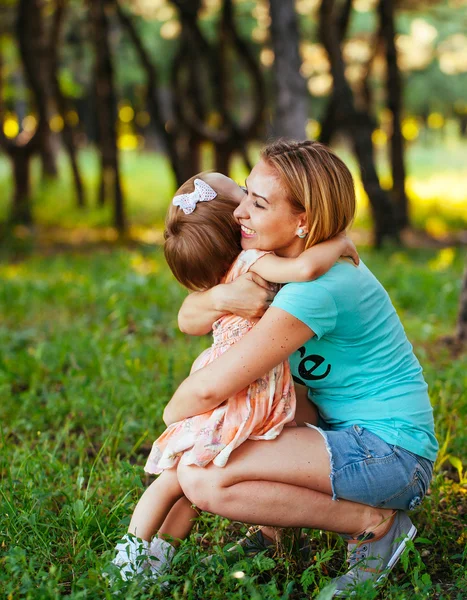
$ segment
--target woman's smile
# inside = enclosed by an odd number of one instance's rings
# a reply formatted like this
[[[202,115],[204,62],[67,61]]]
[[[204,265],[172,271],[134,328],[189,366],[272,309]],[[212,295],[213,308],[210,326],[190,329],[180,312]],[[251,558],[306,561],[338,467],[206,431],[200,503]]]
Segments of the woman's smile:
[[[241,233],[242,237],[250,238],[255,236],[256,234],[256,232],[242,224],[241,225]]]

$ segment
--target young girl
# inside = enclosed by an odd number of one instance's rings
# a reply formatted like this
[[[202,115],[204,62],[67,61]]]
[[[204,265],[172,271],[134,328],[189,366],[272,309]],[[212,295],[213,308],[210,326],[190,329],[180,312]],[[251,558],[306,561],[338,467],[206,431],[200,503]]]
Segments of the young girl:
[[[127,579],[146,570],[158,576],[170,561],[175,549],[164,539],[156,537],[151,541],[179,497],[174,491],[174,467],[179,463],[204,467],[212,461],[218,468],[225,465],[232,451],[247,439],[270,440],[278,436],[285,425],[293,425],[296,401],[293,383],[288,362],[283,362],[248,387],[213,410],[173,424],[155,441],[145,468],[146,472],[156,474],[164,472],[144,493],[134,512],[127,535],[117,546],[118,555],[113,562],[121,569],[122,579]],[[358,263],[358,256],[352,242],[343,235],[310,248],[296,258],[282,258],[270,252],[255,250],[241,251],[239,226],[232,214],[242,199],[244,192],[233,180],[218,173],[203,173],[188,180],[178,191],[168,211],[166,222],[164,253],[170,268],[180,283],[192,291],[206,290],[222,282],[228,283],[251,270],[274,284],[314,280],[328,271],[340,256],[350,256]],[[226,351],[256,324],[234,315],[225,315],[213,324],[213,345],[202,353],[193,364],[192,371],[201,369]],[[306,237],[305,229],[297,229],[297,236]]]

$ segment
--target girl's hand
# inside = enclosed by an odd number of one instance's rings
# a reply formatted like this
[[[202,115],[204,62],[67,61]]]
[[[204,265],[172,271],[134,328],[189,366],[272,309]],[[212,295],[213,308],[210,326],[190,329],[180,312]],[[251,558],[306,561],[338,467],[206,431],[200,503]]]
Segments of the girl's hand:
[[[351,258],[355,265],[358,267],[360,260],[356,247],[351,239],[344,233],[340,233],[337,237],[342,240],[343,249],[341,255],[343,257],[347,257]]]

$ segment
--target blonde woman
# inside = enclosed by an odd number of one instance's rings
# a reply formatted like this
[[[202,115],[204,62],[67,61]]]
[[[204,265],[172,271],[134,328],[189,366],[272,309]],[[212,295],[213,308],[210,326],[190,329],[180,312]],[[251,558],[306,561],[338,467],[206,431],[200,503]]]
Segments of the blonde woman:
[[[387,293],[363,263],[357,266],[342,260],[316,281],[287,284],[281,289],[255,328],[215,361],[189,376],[179,387],[163,413],[166,425],[211,410],[289,357],[294,379],[306,387],[320,413],[320,426],[286,428],[277,439],[267,443],[247,441],[233,453],[223,470],[210,465],[203,469],[182,465],[177,468],[178,481],[186,497],[200,508],[238,521],[272,526],[317,528],[337,532],[348,538],[348,572],[335,581],[337,597],[350,595],[355,585],[367,580],[380,584],[417,531],[406,513],[420,503],[428,487],[437,450],[432,411],[422,371]],[[306,249],[345,230],[354,218],[355,202],[353,180],[345,164],[325,146],[315,142],[279,142],[266,147],[248,178],[246,195],[234,213],[242,228],[242,249],[258,249],[293,258]],[[272,300],[265,281],[245,279],[188,296],[178,318],[183,332],[198,334],[208,331],[215,320],[228,312],[244,315],[262,312],[258,307]],[[176,514],[188,515],[187,501],[182,498],[167,522],[166,532],[176,536],[185,521]],[[266,539],[274,534],[265,526],[261,533]]]

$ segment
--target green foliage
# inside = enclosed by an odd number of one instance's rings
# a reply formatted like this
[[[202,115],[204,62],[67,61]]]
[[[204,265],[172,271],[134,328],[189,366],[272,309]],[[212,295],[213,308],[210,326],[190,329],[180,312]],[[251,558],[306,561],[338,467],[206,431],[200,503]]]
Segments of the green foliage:
[[[52,599],[111,598],[111,591],[102,575],[111,558],[114,545],[125,529],[131,509],[148,481],[141,470],[153,439],[162,431],[161,413],[176,385],[186,376],[193,360],[210,341],[206,338],[190,338],[177,331],[176,313],[185,293],[167,271],[160,249],[122,249],[38,256],[0,265],[0,394],[0,588],[5,598]],[[344,544],[337,536],[312,532],[315,549],[308,565],[262,554],[253,559],[241,558],[233,565],[226,560],[223,548],[241,535],[244,529],[221,518],[202,514],[192,534],[177,553],[172,571],[158,585],[137,581],[121,588],[125,598],[244,599],[304,599],[321,592],[323,600],[330,597],[325,585],[344,567]],[[452,358],[436,340],[453,330],[462,269],[461,251],[441,272],[430,268],[437,254],[432,251],[367,253],[362,256],[388,289],[426,370],[441,443],[450,432],[445,453],[467,464],[467,410],[465,357]],[[458,465],[445,460],[438,468],[430,494],[415,517],[420,535],[380,595],[382,599],[465,598],[466,538],[462,521],[467,511],[466,486],[458,480]],[[375,598],[374,590],[363,590],[358,598]],[[200,561],[214,552],[218,559],[206,565]]]

